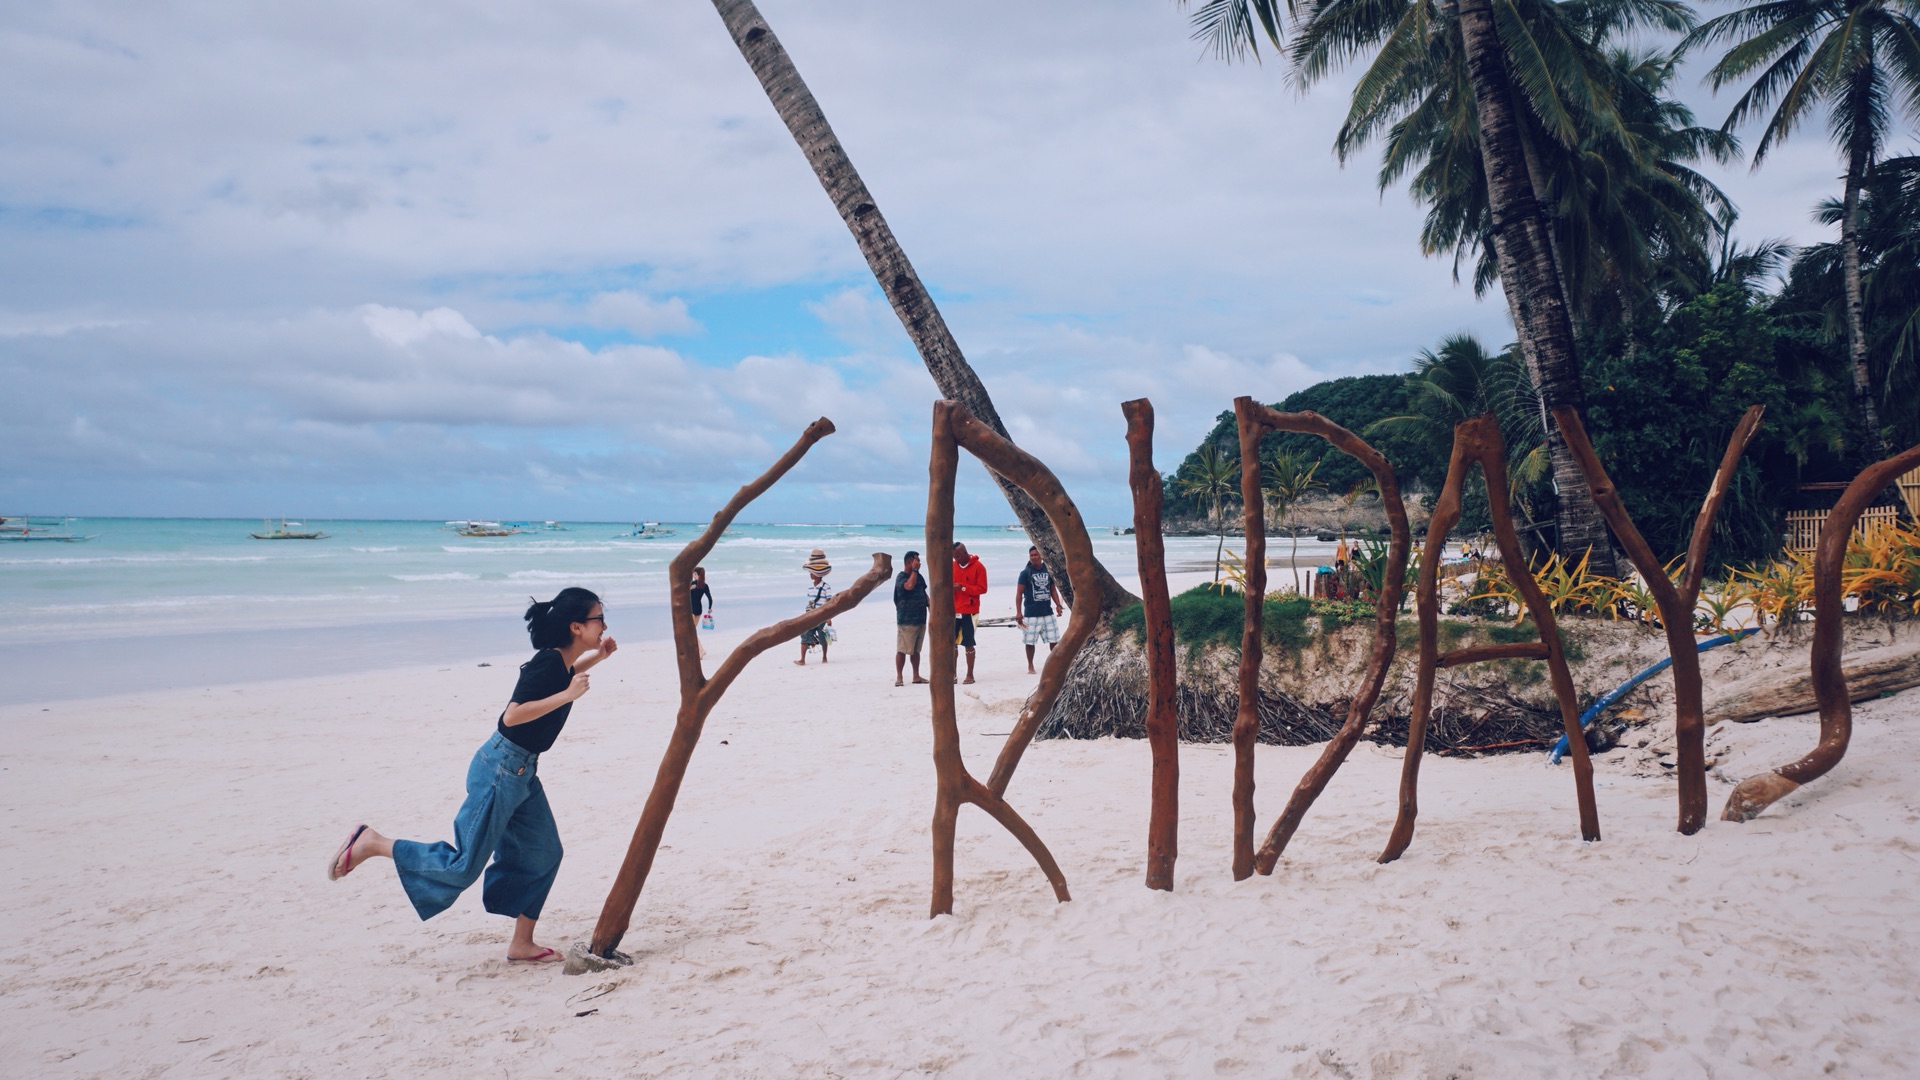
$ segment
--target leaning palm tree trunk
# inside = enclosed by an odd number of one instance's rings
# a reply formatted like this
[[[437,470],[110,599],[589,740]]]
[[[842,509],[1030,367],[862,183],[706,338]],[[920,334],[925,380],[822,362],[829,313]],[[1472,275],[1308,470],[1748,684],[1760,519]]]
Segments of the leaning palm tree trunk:
[[[1566,407],[1584,412],[1584,396],[1567,301],[1548,238],[1549,231],[1530,177],[1513,104],[1506,53],[1496,31],[1490,0],[1460,0],[1458,16],[1480,128],[1481,146],[1497,265],[1514,320],[1519,345],[1545,409]],[[1559,497],[1559,550],[1571,556],[1590,550],[1592,569],[1610,575],[1618,574],[1613,547],[1588,485],[1558,428],[1550,423],[1547,431],[1552,470]]]
[[[751,0],[712,0],[717,12],[852,234],[875,277],[920,354],[943,398],[959,401],[996,434],[1011,441],[983,383],[969,365],[935,305],[788,54]],[[1063,546],[1041,507],[1016,486],[994,473],[995,480],[1030,538],[1054,568],[1067,566]],[[1137,602],[1096,559],[1092,568],[1104,594],[1095,600],[1104,611]],[[1070,575],[1054,576],[1070,604],[1075,590]]]

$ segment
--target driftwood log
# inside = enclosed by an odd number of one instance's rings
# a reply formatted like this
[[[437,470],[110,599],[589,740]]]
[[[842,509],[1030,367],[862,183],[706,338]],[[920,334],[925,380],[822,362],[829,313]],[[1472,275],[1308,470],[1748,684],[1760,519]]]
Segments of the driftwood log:
[[[1730,722],[1749,723],[1768,717],[1786,717],[1818,710],[1819,701],[1809,668],[1795,667],[1768,671],[1723,684],[1704,701],[1707,723]],[[1849,700],[1856,702],[1888,693],[1920,686],[1920,643],[1908,642],[1845,655],[1843,672]]]
[[[1820,712],[1820,738],[1814,749],[1795,761],[1742,781],[1730,795],[1721,815],[1722,820],[1742,822],[1752,819],[1779,799],[1831,770],[1845,755],[1851,736],[1852,709],[1841,654],[1844,608],[1840,577],[1849,538],[1863,510],[1897,477],[1920,464],[1920,444],[1863,470],[1843,493],[1821,527],[1814,564],[1815,623],[1810,654],[1810,673]]]
[[[1411,547],[1408,519],[1392,466],[1381,453],[1350,431],[1311,411],[1282,413],[1243,396],[1234,401],[1240,444],[1245,525],[1247,582],[1240,673],[1241,702],[1235,723],[1234,876],[1239,881],[1254,871],[1269,875],[1305,816],[1362,736],[1396,651],[1395,618],[1403,595],[1405,570]],[[1256,708],[1259,670],[1263,649],[1266,536],[1260,484],[1259,442],[1269,430],[1316,435],[1366,465],[1374,476],[1391,531],[1388,561],[1376,605],[1375,630],[1366,677],[1349,705],[1346,720],[1299,782],[1256,854],[1252,847],[1254,771],[1253,749],[1259,723]]]
[[[937,787],[932,829],[934,866],[930,916],[952,913],[955,827],[960,806],[969,802],[985,811],[1018,839],[1040,867],[1061,903],[1070,899],[1066,881],[1046,846],[1003,797],[1024,751],[1058,697],[1075,656],[1094,631],[1102,606],[1102,587],[1082,517],[1054,475],[1044,465],[980,422],[960,403],[943,399],[934,403],[926,525],[931,707]],[[960,751],[954,692],[956,657],[951,550],[953,546],[953,500],[959,449],[963,446],[1000,477],[1030,495],[1044,510],[1064,549],[1068,574],[1076,581],[1076,599],[1067,630],[1047,658],[1037,685],[1002,749],[987,784],[978,783],[967,770]]]
[[[875,552],[871,569],[820,607],[752,633],[726,657],[710,679],[703,673],[690,594],[685,586],[695,566],[704,560],[738,513],[793,468],[813,445],[836,429],[830,420],[822,418],[811,423],[798,440],[765,474],[742,488],[713,518],[706,530],[671,561],[669,575],[670,611],[680,687],[680,701],[675,727],[626,854],[594,930],[588,952],[604,960],[625,960],[615,950],[625,933],[659,847],[685,773],[710,711],[748,663],[762,652],[793,639],[859,604],[874,588],[891,578],[891,556]]]
[[[1172,892],[1177,851],[1179,767],[1178,763],[1177,672],[1174,665],[1174,641],[1162,530],[1163,482],[1151,458],[1155,416],[1150,400],[1143,398],[1122,403],[1121,409],[1126,420],[1137,561],[1144,611],[1148,696],[1145,726],[1151,757],[1151,798],[1147,848],[1146,887]]]
[[[1577,410],[1563,407],[1552,410],[1568,448],[1586,479],[1598,508],[1644,580],[1653,597],[1668,644],[1674,688],[1676,763],[1678,787],[1678,831],[1689,836],[1704,826],[1707,809],[1703,695],[1697,645],[1693,631],[1693,614],[1704,579],[1713,521],[1728,492],[1737,463],[1760,424],[1764,407],[1751,405],[1737,425],[1696,518],[1687,553],[1686,576],[1677,587],[1634,524],[1590,442]],[[1569,734],[1570,743],[1580,741],[1580,735]]]
[[[1595,842],[1601,838],[1592,782],[1592,768],[1579,722],[1579,712],[1556,621],[1521,552],[1509,504],[1504,444],[1496,417],[1489,413],[1456,424],[1450,462],[1444,486],[1433,508],[1419,570],[1416,602],[1419,630],[1419,658],[1408,740],[1404,758],[1397,818],[1380,863],[1395,861],[1411,844],[1417,816],[1417,779],[1431,712],[1436,670],[1459,658],[1438,654],[1438,564],[1443,554],[1447,533],[1460,517],[1460,493],[1470,466],[1479,463],[1488,492],[1493,529],[1506,569],[1540,635],[1572,757],[1582,839]],[[1489,659],[1507,654],[1483,647],[1461,652],[1465,659]]]

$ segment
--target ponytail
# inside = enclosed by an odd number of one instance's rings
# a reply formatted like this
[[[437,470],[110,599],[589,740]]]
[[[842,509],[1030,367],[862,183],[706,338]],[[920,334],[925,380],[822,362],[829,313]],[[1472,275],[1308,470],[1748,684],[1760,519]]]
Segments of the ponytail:
[[[601,603],[600,597],[589,590],[577,586],[564,589],[550,601],[539,601],[530,597],[531,603],[523,615],[533,647],[537,649],[563,648],[572,643],[571,624],[578,622],[584,622],[594,606]]]

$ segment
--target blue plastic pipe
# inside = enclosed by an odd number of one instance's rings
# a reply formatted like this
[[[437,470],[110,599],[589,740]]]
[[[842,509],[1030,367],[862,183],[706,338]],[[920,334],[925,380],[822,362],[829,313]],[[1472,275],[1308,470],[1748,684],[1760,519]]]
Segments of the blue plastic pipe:
[[[1583,732],[1605,711],[1634,689],[1652,677],[1668,668],[1672,662],[1671,655],[1637,673],[1628,680],[1600,698],[1581,715],[1579,721]],[[1696,652],[1703,652],[1721,645],[1732,643],[1759,631],[1755,627],[1699,641]],[[1548,764],[1558,764],[1569,748],[1568,737],[1563,734],[1550,752]]]

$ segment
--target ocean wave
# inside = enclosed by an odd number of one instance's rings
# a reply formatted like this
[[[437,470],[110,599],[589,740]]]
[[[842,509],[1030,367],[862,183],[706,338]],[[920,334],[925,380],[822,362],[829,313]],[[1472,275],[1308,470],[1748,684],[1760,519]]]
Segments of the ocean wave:
[[[613,571],[586,570],[578,571],[521,570],[506,574],[507,580],[518,581],[575,581],[585,579],[599,580],[622,579],[656,579],[661,576],[659,572]]]
[[[396,546],[384,546],[362,547],[357,546],[350,549],[353,551],[363,553],[389,553],[401,550]]]
[[[468,581],[479,580],[479,575],[455,571],[451,572],[426,574],[393,574],[387,575],[395,580],[406,582],[445,581]]]

